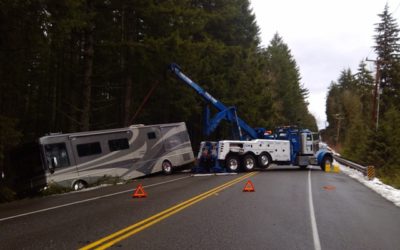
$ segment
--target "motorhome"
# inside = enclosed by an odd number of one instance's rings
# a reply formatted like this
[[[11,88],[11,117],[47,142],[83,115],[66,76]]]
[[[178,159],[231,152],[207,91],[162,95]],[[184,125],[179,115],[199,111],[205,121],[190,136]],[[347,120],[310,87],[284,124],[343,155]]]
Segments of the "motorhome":
[[[133,125],[125,128],[73,133],[64,134],[62,133],[52,134],[39,138],[39,143],[46,182],[48,184],[54,183],[66,187],[71,187],[77,190],[94,183],[104,176],[113,176],[126,180],[162,171],[167,174],[171,173],[174,168],[195,162],[191,143],[185,123],[176,123],[153,125]]]

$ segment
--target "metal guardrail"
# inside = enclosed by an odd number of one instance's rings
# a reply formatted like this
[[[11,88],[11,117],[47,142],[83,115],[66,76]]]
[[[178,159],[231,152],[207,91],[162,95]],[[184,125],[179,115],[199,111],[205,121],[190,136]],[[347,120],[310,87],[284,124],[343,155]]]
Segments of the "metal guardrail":
[[[350,161],[342,158],[338,156],[334,155],[333,158],[338,162],[341,164],[357,170],[363,173],[365,177],[366,175],[370,181],[371,180],[375,178],[375,170],[374,166],[363,166],[361,165]]]

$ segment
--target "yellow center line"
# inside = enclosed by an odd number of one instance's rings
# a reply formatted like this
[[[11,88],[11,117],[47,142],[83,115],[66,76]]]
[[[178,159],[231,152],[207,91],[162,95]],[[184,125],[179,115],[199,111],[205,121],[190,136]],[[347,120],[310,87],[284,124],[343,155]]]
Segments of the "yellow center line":
[[[185,201],[165,210],[146,219],[127,227],[112,234],[90,244],[79,249],[81,250],[98,249],[105,249],[112,246],[116,243],[125,239],[155,224],[202,200],[239,182],[256,174],[258,172],[253,172],[237,178],[229,182],[223,184],[219,186]]]

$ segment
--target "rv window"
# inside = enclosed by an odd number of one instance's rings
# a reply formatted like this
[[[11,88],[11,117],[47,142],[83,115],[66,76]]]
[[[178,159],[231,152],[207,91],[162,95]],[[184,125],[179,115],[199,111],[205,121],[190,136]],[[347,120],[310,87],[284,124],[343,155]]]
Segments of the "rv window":
[[[156,133],[154,132],[149,132],[148,134],[147,132],[148,139],[156,139]]]
[[[56,168],[65,167],[70,166],[70,163],[65,143],[58,143],[54,144],[50,144],[44,145],[45,153],[46,160],[48,165],[50,165],[52,160],[57,163]]]
[[[100,154],[102,153],[100,143],[98,142],[92,142],[94,143],[78,144],[77,146],[77,150],[79,157],[81,157],[93,155]]]
[[[129,143],[127,138],[122,138],[120,139],[109,140],[108,142],[110,151],[116,151],[120,150],[129,149]]]

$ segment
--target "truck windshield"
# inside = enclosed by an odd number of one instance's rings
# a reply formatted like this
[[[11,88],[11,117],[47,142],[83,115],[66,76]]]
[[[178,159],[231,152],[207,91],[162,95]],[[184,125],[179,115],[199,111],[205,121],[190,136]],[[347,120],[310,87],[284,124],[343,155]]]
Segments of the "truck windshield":
[[[47,166],[50,166],[52,159],[55,164],[56,169],[57,168],[70,166],[70,163],[65,143],[56,143],[54,144],[50,144],[44,145],[45,154],[45,158],[47,162]]]

